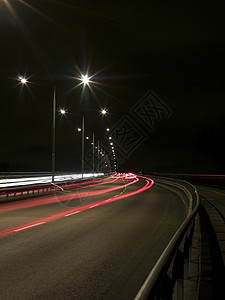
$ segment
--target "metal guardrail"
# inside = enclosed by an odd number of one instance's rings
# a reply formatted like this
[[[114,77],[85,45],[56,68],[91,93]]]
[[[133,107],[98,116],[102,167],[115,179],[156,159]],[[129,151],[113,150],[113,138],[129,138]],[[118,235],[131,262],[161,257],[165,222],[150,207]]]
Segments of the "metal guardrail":
[[[224,188],[225,186],[225,175],[221,175],[205,174],[185,174],[167,173],[157,173],[159,174],[155,174],[155,176],[163,176],[163,177],[179,179],[188,181],[192,183],[192,184],[207,185],[215,186]]]
[[[65,185],[65,183],[60,184],[60,183],[56,185],[48,184],[42,184],[27,186],[22,187],[10,188],[1,189],[0,192],[0,201],[2,200],[6,200],[12,198],[24,196],[31,196],[36,194],[40,194],[50,192],[48,193],[59,191],[61,186]]]
[[[19,187],[3,188],[0,189],[0,201],[2,201],[17,197],[22,197],[33,196],[42,194],[53,193],[68,189],[72,185],[75,183],[77,184],[80,182],[86,182],[84,181],[91,179],[89,178],[86,179],[72,180],[57,182],[57,184],[53,183],[33,184]]]
[[[74,174],[70,175],[66,174],[67,178],[62,181],[61,180],[53,183],[51,182],[36,183],[29,179],[26,183],[25,185],[20,185],[20,184],[19,180],[17,185],[14,181],[13,184],[16,184],[15,188],[14,186],[10,187],[10,186],[0,188],[0,201],[2,200],[6,200],[9,198],[32,196],[34,194],[40,194],[44,193],[45,195],[48,191],[50,193],[60,191],[67,189],[76,182],[76,183],[83,182],[84,182],[93,178],[100,178],[105,174],[99,174],[99,176],[80,178],[73,178]],[[17,180],[17,176],[13,176],[15,177],[11,179],[13,179]],[[59,176],[63,177],[66,175],[56,175]],[[26,180],[26,177],[22,177],[20,178],[25,178]]]
[[[189,207],[187,217],[185,220],[176,232],[163,252],[147,278],[135,298],[135,300],[156,299],[168,300],[173,299],[173,296],[175,283],[177,283],[177,299],[182,300],[184,297],[184,279],[188,279],[188,274],[190,255],[190,251],[192,243],[192,238],[194,233],[195,217],[197,213],[200,202],[197,190],[194,186],[186,182],[185,181],[185,186],[179,183],[175,183],[170,180],[168,182],[164,179],[159,182],[163,182],[181,189],[189,199]],[[191,192],[187,187],[187,183],[193,191]],[[170,275],[167,273],[170,268]]]

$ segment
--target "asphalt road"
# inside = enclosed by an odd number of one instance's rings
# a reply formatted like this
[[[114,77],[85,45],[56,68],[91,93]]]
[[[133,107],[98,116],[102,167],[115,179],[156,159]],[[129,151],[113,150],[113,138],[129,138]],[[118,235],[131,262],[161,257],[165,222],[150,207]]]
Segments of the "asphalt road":
[[[6,204],[0,206],[0,299],[101,299],[133,299],[136,295],[144,281],[173,234],[186,216],[186,208],[183,202],[177,194],[156,184],[142,193],[125,196],[142,188],[146,185],[146,181],[141,178],[138,182],[125,187],[122,179],[106,181],[104,185],[91,186],[81,190],[58,194],[54,197],[46,197],[30,199],[13,202],[7,208]],[[32,222],[43,223],[38,226],[29,226]],[[52,219],[48,218],[53,215],[59,217]],[[48,203],[49,198],[57,200]],[[8,232],[7,234],[1,236],[1,232]],[[108,192],[101,193],[104,189]],[[125,182],[131,182],[131,178]],[[106,199],[112,199],[106,203]],[[35,206],[30,204],[36,202]],[[99,206],[94,206],[97,202]],[[86,209],[82,210],[85,205]]]

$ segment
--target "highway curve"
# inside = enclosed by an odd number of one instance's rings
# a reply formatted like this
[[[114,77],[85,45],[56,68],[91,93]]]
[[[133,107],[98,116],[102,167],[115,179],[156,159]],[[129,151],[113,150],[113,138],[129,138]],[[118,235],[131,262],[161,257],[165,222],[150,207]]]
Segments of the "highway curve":
[[[133,299],[168,242],[186,216],[186,207],[178,194],[157,184],[146,178],[134,176],[128,179],[124,178],[109,178],[97,185],[89,183],[86,187],[38,198],[35,198],[0,204],[0,298],[5,300],[12,299]]]

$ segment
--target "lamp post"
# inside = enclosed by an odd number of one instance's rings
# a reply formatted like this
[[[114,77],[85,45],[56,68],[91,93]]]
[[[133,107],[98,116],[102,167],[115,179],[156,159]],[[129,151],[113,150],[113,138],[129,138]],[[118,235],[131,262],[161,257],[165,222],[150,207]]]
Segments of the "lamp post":
[[[55,145],[56,121],[56,89],[54,85],[53,90],[53,99],[52,116],[52,173],[52,183],[54,182],[55,172]],[[18,78],[21,84],[23,85],[27,85],[28,81],[25,77],[21,76],[18,76]],[[60,109],[60,113],[63,115],[67,112],[63,109]]]
[[[95,160],[94,154],[95,156],[95,149],[94,151],[95,147],[95,138],[94,133],[93,131],[92,143],[92,147],[93,145],[92,150],[92,156],[93,162],[92,160],[93,174],[94,174],[95,163],[94,159]]]
[[[84,133],[85,135],[84,129],[85,123],[84,125],[85,119],[84,121],[84,116],[83,114],[82,121],[82,179],[84,175]]]
[[[99,156],[100,152],[99,154],[100,150],[100,147],[99,142],[98,140],[97,151],[97,172],[101,171],[100,170],[99,167]]]
[[[56,110],[56,90],[54,86],[53,93],[53,109],[52,114],[53,112],[52,123],[52,183],[54,183],[55,169],[55,126]]]
[[[85,144],[84,146],[85,129],[85,121],[84,114],[83,112],[82,123],[82,149],[81,153],[82,152],[81,164],[82,180],[84,176],[84,150],[85,152],[84,148]],[[87,74],[85,75],[81,75],[81,80],[84,87],[85,87],[85,85],[89,83],[89,78]]]
[[[82,179],[84,175],[84,164],[85,146],[84,142],[85,132],[85,119],[84,114],[83,112],[82,123],[82,152],[82,159],[81,157],[82,163]],[[86,75],[81,75],[81,81],[84,87],[84,89],[87,84],[89,87],[90,81],[90,76],[89,78],[88,74],[84,74]],[[94,132],[93,134],[93,154],[93,162],[92,160],[93,174],[94,172],[94,166],[95,168],[94,161],[94,151],[95,141]],[[100,110],[102,115],[106,115],[107,114],[107,110],[105,108]],[[98,171],[99,169],[99,157],[98,159]],[[99,142],[98,144],[98,151],[99,149]],[[99,155],[99,150],[98,152],[98,157]]]
[[[55,173],[55,157],[56,159],[55,152],[55,147],[56,125],[56,89],[54,85],[53,90],[53,100],[52,117],[52,183],[54,183]],[[61,115],[65,115],[66,113],[65,109],[60,109],[59,111]]]

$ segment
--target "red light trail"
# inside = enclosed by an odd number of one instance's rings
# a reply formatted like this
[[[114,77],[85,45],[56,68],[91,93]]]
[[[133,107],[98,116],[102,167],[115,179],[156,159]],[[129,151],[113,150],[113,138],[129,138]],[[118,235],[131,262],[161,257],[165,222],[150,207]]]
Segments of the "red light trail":
[[[65,212],[58,213],[31,223],[26,224],[5,230],[0,232],[0,238],[21,231],[41,225],[59,219],[63,217],[68,217],[93,208],[100,206],[123,199],[129,197],[133,196],[145,191],[153,186],[154,182],[153,180],[146,177],[140,176],[137,177],[143,178],[146,182],[144,186],[139,189],[136,190],[125,194],[117,195],[116,197],[110,198],[93,203],[89,204],[79,207],[71,209]],[[96,195],[107,193],[109,191],[116,190],[122,186],[120,186],[115,188],[107,189],[100,191],[101,193],[100,194],[98,190],[92,193]],[[122,187],[128,186],[139,181],[140,180],[136,177],[135,176],[135,180],[127,184],[124,184]]]
[[[18,203],[10,203],[4,204],[1,206],[0,213],[3,212],[18,209],[22,209],[30,207],[49,204],[59,202],[66,202],[66,201],[80,198],[80,194],[71,194],[71,193],[67,195],[58,195],[63,191],[58,191],[56,196],[45,197],[41,199],[34,199],[30,201],[27,200],[21,201]],[[113,191],[113,189],[106,189],[99,191],[93,192],[87,191],[89,192],[82,192],[82,197],[95,196],[95,195],[108,192]],[[110,181],[97,183],[98,184],[92,184],[81,188],[83,189],[99,185],[101,185],[114,182],[118,180],[118,178],[115,179]],[[76,191],[76,190],[80,191],[79,188],[70,188],[69,191],[65,190],[65,192]],[[120,189],[124,187],[124,185],[120,185],[122,186],[115,187],[114,189]],[[136,182],[132,182],[131,184],[135,183]],[[74,184],[77,185],[79,184]]]

